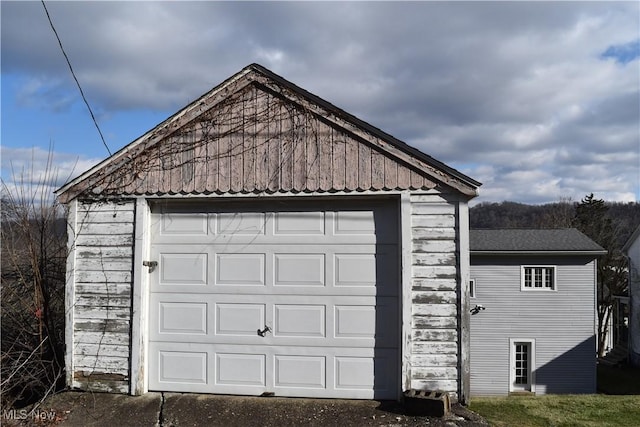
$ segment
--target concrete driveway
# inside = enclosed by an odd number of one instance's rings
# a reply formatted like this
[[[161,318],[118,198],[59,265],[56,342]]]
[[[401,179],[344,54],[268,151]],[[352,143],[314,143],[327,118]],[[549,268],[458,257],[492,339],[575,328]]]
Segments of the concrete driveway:
[[[74,426],[82,427],[97,426],[117,427],[128,426],[300,426],[430,426],[438,427],[475,426],[487,426],[486,422],[476,414],[456,404],[452,416],[444,418],[406,415],[399,403],[386,401],[356,400],[303,399],[271,397],[249,397],[172,393],[150,393],[137,397],[114,394],[66,391],[50,397],[31,414],[13,413],[19,422],[7,419],[7,414],[3,414],[3,425]]]

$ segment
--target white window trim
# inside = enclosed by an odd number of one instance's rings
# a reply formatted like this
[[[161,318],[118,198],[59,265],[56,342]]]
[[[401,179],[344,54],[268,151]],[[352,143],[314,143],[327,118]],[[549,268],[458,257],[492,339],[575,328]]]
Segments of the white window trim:
[[[509,392],[518,392],[522,390],[514,389],[515,371],[514,367],[515,365],[515,343],[529,343],[531,355],[530,362],[530,388],[529,392],[535,393],[536,381],[535,375],[536,373],[536,360],[535,339],[529,338],[509,338],[509,355],[510,359],[509,368]]]
[[[521,265],[521,291],[534,292],[553,292],[557,291],[558,286],[557,281],[557,265]],[[542,288],[529,287],[525,287],[525,268],[551,268],[553,273],[553,288],[542,287]]]
[[[472,298],[476,298],[476,279],[473,278],[469,280],[469,297]]]

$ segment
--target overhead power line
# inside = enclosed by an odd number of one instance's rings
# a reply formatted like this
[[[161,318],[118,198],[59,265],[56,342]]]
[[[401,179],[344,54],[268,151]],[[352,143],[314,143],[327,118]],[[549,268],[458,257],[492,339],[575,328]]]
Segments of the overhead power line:
[[[44,0],[41,0],[44,9],[52,30],[57,40],[66,61],[84,102],[89,111],[92,120],[99,134],[103,144],[111,157],[112,154],[107,144],[90,105],[75,74],[68,56],[64,49],[63,45],[59,36],[55,28],[49,13],[45,4]]]

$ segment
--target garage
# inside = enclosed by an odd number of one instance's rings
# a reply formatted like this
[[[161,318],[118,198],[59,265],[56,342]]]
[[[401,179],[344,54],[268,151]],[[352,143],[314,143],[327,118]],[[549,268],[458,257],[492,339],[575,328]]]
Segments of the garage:
[[[159,262],[150,277],[150,329],[149,334],[150,378],[149,389],[159,391],[188,391],[258,395],[264,393],[286,396],[395,399],[397,394],[399,330],[398,313],[399,270],[398,265],[397,200],[365,200],[315,202],[274,200],[267,204],[237,203],[198,204],[161,203],[151,208],[152,260]]]
[[[477,195],[478,182],[256,64],[251,64],[55,192],[68,209],[68,251],[66,293],[66,382],[71,389],[137,394],[158,391],[329,398],[400,399],[405,390],[447,391],[454,400],[465,401],[469,387],[468,336],[469,298],[468,201]]]

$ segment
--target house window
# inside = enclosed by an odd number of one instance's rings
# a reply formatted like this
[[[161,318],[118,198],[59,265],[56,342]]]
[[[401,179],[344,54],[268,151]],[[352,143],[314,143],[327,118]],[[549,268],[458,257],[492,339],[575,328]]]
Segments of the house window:
[[[523,290],[556,290],[555,281],[555,267],[551,266],[522,266],[522,282],[521,286]]]
[[[476,284],[475,279],[470,279],[469,284],[469,294],[470,298],[475,298],[476,296]]]

